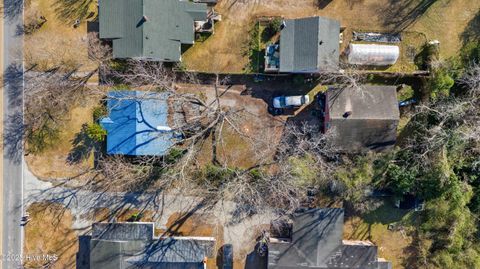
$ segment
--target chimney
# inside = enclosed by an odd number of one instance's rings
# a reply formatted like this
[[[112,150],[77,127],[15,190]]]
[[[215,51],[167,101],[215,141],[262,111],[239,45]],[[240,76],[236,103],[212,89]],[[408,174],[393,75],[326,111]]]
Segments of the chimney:
[[[144,22],[148,21],[148,17],[145,15],[143,15],[142,19]]]

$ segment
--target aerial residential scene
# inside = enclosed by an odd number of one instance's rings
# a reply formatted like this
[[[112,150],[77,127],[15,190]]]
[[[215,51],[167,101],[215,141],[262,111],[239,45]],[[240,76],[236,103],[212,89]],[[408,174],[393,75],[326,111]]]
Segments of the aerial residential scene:
[[[480,0],[3,0],[1,5],[0,36],[2,152],[0,190],[0,268],[162,269],[480,269]]]

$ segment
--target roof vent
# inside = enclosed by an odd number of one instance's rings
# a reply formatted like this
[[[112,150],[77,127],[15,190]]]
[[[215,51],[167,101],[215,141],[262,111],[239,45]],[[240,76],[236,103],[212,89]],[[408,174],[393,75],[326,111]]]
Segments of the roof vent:
[[[171,128],[167,126],[158,126],[156,127],[157,131],[163,132],[167,132],[172,131],[172,128]]]

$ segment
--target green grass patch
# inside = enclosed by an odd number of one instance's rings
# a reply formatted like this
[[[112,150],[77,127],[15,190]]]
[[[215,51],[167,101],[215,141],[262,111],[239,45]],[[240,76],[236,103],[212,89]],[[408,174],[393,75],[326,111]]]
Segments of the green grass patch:
[[[413,89],[410,85],[407,85],[399,90],[397,94],[398,101],[403,101],[408,100],[414,97],[415,95],[415,93]]]

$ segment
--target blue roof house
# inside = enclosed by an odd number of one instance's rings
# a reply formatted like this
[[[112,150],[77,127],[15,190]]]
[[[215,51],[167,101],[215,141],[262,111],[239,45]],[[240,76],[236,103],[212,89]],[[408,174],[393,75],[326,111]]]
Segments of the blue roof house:
[[[108,92],[107,106],[110,115],[101,119],[100,124],[107,132],[107,154],[114,154],[140,156],[161,156],[166,154],[171,146],[175,143],[174,139],[175,135],[173,131],[168,125],[168,93],[155,93],[138,91],[120,90],[116,90]]]

